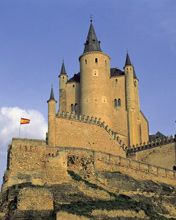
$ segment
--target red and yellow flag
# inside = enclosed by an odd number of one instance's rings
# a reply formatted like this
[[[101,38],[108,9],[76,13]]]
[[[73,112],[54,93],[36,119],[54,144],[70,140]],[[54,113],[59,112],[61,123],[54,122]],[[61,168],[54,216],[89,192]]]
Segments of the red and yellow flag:
[[[29,124],[30,123],[30,119],[25,118],[21,118],[20,120],[20,124]]]

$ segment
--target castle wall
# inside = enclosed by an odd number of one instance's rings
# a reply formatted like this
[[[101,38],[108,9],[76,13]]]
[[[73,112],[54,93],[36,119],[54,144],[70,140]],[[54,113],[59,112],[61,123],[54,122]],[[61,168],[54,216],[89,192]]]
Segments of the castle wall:
[[[118,149],[118,147],[111,145],[112,148],[104,149],[105,145],[101,145],[97,150],[96,146],[92,151],[91,146],[87,150],[84,146],[77,148],[73,146],[69,147],[68,145],[59,147],[52,147],[45,145],[44,141],[21,139],[13,139],[12,144],[10,145],[8,157],[8,166],[6,171],[2,190],[4,190],[11,186],[24,183],[30,183],[38,186],[60,184],[69,182],[71,179],[67,172],[67,169],[71,169],[80,171],[83,169],[89,176],[96,171],[102,171],[121,172],[131,176],[137,179],[158,181],[170,184],[176,184],[175,180],[176,178],[176,173],[166,168],[170,166],[169,164],[170,156],[168,156],[168,162],[164,156],[166,155],[174,155],[173,148],[175,147],[175,143],[170,145],[171,149],[170,151],[164,151],[168,146],[164,147],[161,155],[161,150],[156,156],[151,158],[156,161],[158,166],[150,165],[151,163],[148,157],[145,161],[136,161],[126,158],[118,156],[120,153],[113,149]],[[24,197],[24,203],[19,204],[20,209],[25,209],[25,203],[27,208],[29,204],[25,199],[26,195],[31,192],[24,191],[21,196]],[[68,122],[73,124],[73,129],[76,122],[68,121]],[[95,134],[99,135],[97,130],[93,130]],[[50,200],[50,196],[46,193],[46,197]],[[66,125],[63,119],[59,121]],[[94,142],[89,142],[89,144],[97,144]],[[36,194],[33,191],[31,195]],[[72,163],[70,167],[69,161]],[[107,146],[110,143],[106,142]],[[142,160],[142,157],[137,160]],[[89,136],[89,130],[87,134]],[[77,138],[81,138],[78,135]],[[149,155],[153,155],[150,152]],[[78,124],[76,127],[79,128]]]
[[[65,119],[57,117],[56,120],[56,146],[63,147],[78,147],[90,149],[97,151],[103,151],[101,152],[111,153],[115,155],[121,155],[125,156],[125,153],[120,146],[117,141],[113,140],[111,136],[103,128],[96,125],[81,122],[72,120]]]
[[[136,159],[143,162],[157,166],[159,166],[164,168],[171,169],[172,170],[174,165],[176,165],[176,143],[170,143],[168,144],[149,149],[141,151],[136,153]]]
[[[11,145],[9,147],[8,153],[8,157],[7,170],[5,174],[5,180],[3,188],[18,184],[29,182],[34,183],[32,184],[42,185],[46,183],[50,184],[51,183],[58,183],[62,182],[67,181],[67,172],[66,155],[61,152],[59,154],[56,149],[49,148],[46,146],[46,142],[42,141],[26,139],[22,139],[14,138]]]
[[[141,111],[140,113],[140,128],[139,126],[140,131],[141,139],[140,143],[148,142],[149,138],[149,129],[148,125],[149,127],[147,119],[145,117]]]

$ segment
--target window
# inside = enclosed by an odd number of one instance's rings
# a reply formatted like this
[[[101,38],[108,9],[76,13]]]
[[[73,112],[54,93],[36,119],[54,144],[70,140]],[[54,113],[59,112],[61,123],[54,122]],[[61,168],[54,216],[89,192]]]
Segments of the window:
[[[174,171],[176,171],[176,165],[174,165],[173,168]]]
[[[87,59],[85,59],[85,64],[87,64]]]
[[[98,63],[98,58],[95,58],[95,63]]]
[[[76,102],[74,108],[75,113],[79,112],[78,111],[78,104]]]
[[[73,85],[73,89],[75,87],[74,83]]]
[[[71,104],[71,112],[74,112],[74,106],[75,105]]]
[[[120,98],[118,99],[114,99],[114,107],[117,108],[121,106],[121,99]]]
[[[118,79],[115,79],[116,84],[118,81]]]
[[[118,106],[121,106],[121,99],[119,97],[118,102]]]

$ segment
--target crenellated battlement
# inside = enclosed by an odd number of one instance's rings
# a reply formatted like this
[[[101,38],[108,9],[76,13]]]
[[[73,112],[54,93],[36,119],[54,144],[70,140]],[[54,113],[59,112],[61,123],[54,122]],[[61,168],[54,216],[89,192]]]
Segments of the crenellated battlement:
[[[157,138],[156,140],[149,142],[138,145],[134,145],[130,147],[127,148],[127,155],[133,154],[139,152],[147,150],[154,148],[163,146],[164,145],[170,144],[171,143],[175,143],[176,141],[176,136],[172,137],[174,136],[170,136],[170,137],[161,138]]]
[[[69,120],[73,120],[78,121],[84,123],[95,125],[100,127],[104,129],[109,135],[109,136],[119,144],[121,148],[125,151],[127,150],[127,147],[123,142],[120,137],[120,135],[115,132],[110,128],[108,124],[107,124],[99,118],[91,116],[82,115],[78,115],[73,113],[67,112],[58,112],[56,116],[56,117],[63,118]]]

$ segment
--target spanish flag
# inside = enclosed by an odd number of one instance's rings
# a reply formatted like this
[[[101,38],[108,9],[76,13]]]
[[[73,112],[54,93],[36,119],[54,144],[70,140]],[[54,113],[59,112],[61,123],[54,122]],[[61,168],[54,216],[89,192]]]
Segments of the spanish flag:
[[[25,118],[21,118],[20,121],[20,125],[23,124],[29,124],[30,123],[30,119]]]

